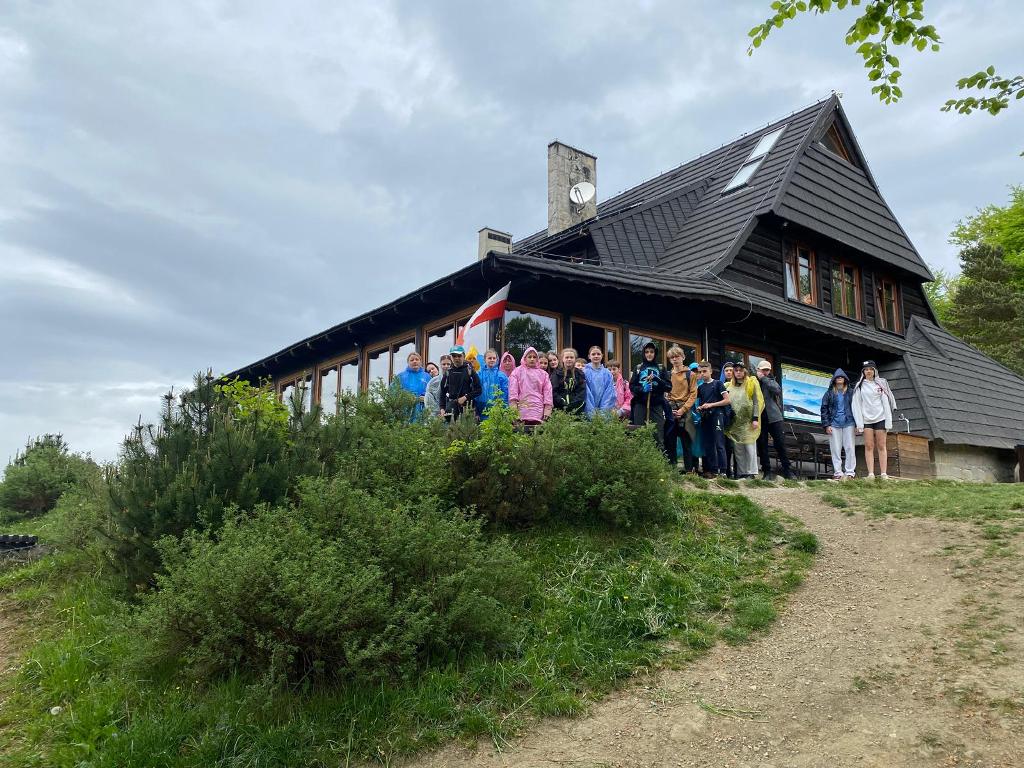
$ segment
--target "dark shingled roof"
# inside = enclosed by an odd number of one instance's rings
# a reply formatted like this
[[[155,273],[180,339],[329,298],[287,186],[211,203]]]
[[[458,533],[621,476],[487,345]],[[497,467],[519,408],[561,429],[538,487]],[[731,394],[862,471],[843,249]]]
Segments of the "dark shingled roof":
[[[859,150],[837,97],[832,96],[598,204],[597,217],[551,237],[544,230],[514,243],[515,253],[548,253],[570,238],[590,235],[602,265],[641,267],[682,277],[722,271],[728,265],[759,217],[770,212],[841,242],[925,280],[933,277],[881,196]],[[780,128],[785,129],[748,184],[724,193],[723,188],[742,166],[761,137]],[[837,120],[851,143],[850,151],[858,165],[846,162],[818,145],[819,138]]]
[[[1024,443],[1024,413],[1015,405],[1024,402],[1024,379],[928,320],[915,315],[908,328],[906,340],[909,348],[903,359],[881,369],[881,373],[889,380],[899,407],[911,420],[913,429],[950,444],[962,444],[1006,449]]]

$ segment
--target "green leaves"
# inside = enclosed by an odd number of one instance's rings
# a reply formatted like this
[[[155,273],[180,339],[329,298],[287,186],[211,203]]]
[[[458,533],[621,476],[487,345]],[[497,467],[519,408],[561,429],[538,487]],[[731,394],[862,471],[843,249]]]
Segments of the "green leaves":
[[[902,75],[899,59],[889,47],[908,46],[918,52],[939,51],[942,41],[934,25],[924,23],[924,0],[871,0],[863,5],[863,10],[846,32],[845,44],[854,48],[863,60],[869,82],[876,84],[870,89],[884,104],[899,101],[903,94],[897,83]],[[961,115],[983,110],[994,116],[1008,107],[1011,99],[1018,100],[1024,98],[1024,76],[999,77],[993,65],[985,70],[961,79],[956,83],[959,90],[977,89],[988,93],[948,100],[941,109],[946,112],[955,111]],[[803,13],[824,14],[836,9],[862,5],[860,0],[774,0],[769,7],[774,13],[746,34],[750,40],[747,51],[749,56],[763,44],[773,29],[782,28],[785,23]]]
[[[955,111],[960,114],[970,114],[975,111],[985,111],[994,116],[1008,107],[1012,96],[1016,101],[1024,97],[1024,74],[1013,77],[1004,77],[997,75],[995,67],[990,65],[987,69],[960,79],[956,84],[958,90],[976,90],[983,93],[989,91],[988,95],[968,96],[957,99],[949,99],[941,109],[945,112]]]

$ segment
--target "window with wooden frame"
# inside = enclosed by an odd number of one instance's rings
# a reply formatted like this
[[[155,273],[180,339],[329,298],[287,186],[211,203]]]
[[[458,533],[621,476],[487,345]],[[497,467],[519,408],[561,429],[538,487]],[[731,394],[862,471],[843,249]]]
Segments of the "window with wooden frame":
[[[311,404],[313,383],[312,372],[305,371],[280,378],[276,385],[276,390],[279,400],[287,406],[290,412],[294,413],[296,409],[296,392],[303,411],[308,411]]]
[[[811,306],[819,306],[817,265],[815,252],[807,246],[792,243],[787,245],[785,260],[785,288],[787,298]]]
[[[366,372],[365,380],[368,388],[379,380],[390,383],[394,375],[404,369],[407,355],[416,350],[414,333],[400,336],[389,342],[367,350],[364,368]]]
[[[469,309],[446,317],[426,327],[425,334],[424,363],[431,362],[438,364],[441,356],[448,353],[455,342],[459,328],[465,326],[472,314],[473,310]],[[484,349],[480,349],[481,354]]]
[[[622,374],[627,378],[644,361],[643,348],[647,343],[652,342],[658,347],[657,360],[661,365],[668,366],[667,353],[669,348],[676,345],[684,350],[685,363],[698,362],[702,359],[702,348],[699,342],[692,340],[686,340],[675,337],[656,334],[629,328],[629,369]]]
[[[618,327],[614,325],[573,316],[570,320],[569,330],[570,334],[569,345],[576,349],[580,357],[588,360],[589,350],[592,346],[597,346],[602,349],[605,365],[610,360],[619,360],[619,347],[618,342],[620,334]]]
[[[518,363],[526,348],[532,346],[542,353],[552,349],[557,351],[561,340],[559,317],[540,310],[519,306],[509,306],[504,315],[501,333],[501,347],[503,352],[509,352]]]
[[[890,278],[875,276],[876,326],[880,329],[897,333],[902,332],[902,314],[900,308],[900,302],[898,284]]]
[[[822,146],[834,154],[852,164],[851,155],[847,148],[844,140],[835,122],[834,122],[823,135],[819,142]]]
[[[750,374],[756,375],[756,366],[763,361],[767,361],[773,364],[774,369],[774,361],[772,356],[766,352],[753,350],[733,345],[727,345],[724,352],[723,359],[723,365],[727,362],[743,362]]]
[[[842,261],[838,261],[833,263],[832,276],[832,306],[834,314],[843,316],[858,320],[862,320],[862,307],[860,271],[856,266]]]
[[[359,358],[357,354],[353,353],[320,365],[317,374],[316,402],[320,404],[324,413],[337,414],[339,400],[342,395],[358,393],[360,387],[359,370]]]

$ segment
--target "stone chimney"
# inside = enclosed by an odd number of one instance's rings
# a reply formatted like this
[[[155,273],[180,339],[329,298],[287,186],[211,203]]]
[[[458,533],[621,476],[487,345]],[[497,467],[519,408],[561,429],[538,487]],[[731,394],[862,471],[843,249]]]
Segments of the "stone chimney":
[[[597,215],[596,192],[588,201],[581,203],[574,201],[570,198],[570,191],[577,183],[588,182],[596,187],[596,157],[555,140],[548,145],[548,234],[553,235]]]
[[[500,253],[510,253],[512,249],[512,235],[488,227],[484,227],[478,231],[478,260],[483,260],[492,251]]]

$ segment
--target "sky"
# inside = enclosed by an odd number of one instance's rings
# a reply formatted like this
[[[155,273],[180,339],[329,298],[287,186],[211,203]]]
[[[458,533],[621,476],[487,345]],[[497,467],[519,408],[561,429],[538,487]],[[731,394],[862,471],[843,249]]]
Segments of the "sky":
[[[753,58],[746,56],[746,32],[768,15],[768,0],[723,3],[715,0],[514,2],[375,0],[84,2],[57,0],[3,0],[0,17],[0,465],[34,435],[60,431],[73,448],[108,462],[131,424],[155,420],[163,392],[186,385],[196,370],[230,371],[473,262],[478,228],[488,225],[523,237],[546,226],[546,145],[557,138],[598,156],[598,199],[606,198],[838,90],[882,193],[923,257],[936,268],[956,269],[956,254],[946,239],[957,220],[990,203],[1005,203],[1011,185],[1024,183],[1024,104],[996,118],[939,113],[957,78],[992,64],[1014,75],[1022,68],[1013,2],[930,1],[926,7],[945,42],[941,53],[902,54],[904,101],[886,107],[873,98],[859,57],[842,42],[851,11],[801,19],[774,33]]]

